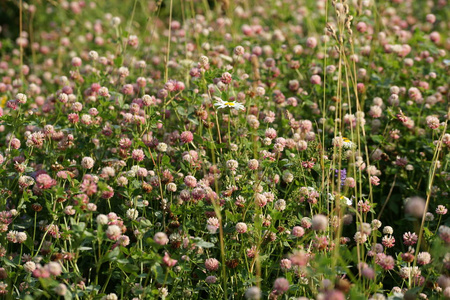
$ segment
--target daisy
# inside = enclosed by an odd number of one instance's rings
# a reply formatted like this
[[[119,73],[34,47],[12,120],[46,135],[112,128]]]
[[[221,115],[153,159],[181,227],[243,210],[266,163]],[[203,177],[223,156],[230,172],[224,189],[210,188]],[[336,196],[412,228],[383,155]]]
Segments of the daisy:
[[[6,103],[8,98],[7,96],[4,96],[0,97],[0,107],[4,108],[6,105]]]
[[[349,139],[345,137],[341,138],[343,139],[343,146],[345,149],[349,149],[353,147],[354,144]]]
[[[213,104],[219,109],[229,107],[238,110],[238,109],[243,110],[245,109],[244,105],[241,104],[234,101],[223,101],[221,98],[217,97],[214,96],[214,98],[217,102]]]
[[[348,139],[349,138],[343,137],[338,136],[332,140],[333,145],[337,147],[342,147],[345,149],[351,149],[354,145],[355,144]]]
[[[342,195],[342,196],[339,197],[339,198],[341,202],[341,203],[345,203],[346,205],[351,206],[353,203],[352,199],[349,198]],[[328,200],[331,202],[335,200],[335,197],[330,193],[328,193]]]
[[[341,195],[340,200],[345,203],[349,206],[351,206],[353,202],[352,201],[352,200],[347,197],[343,196],[342,197]]]

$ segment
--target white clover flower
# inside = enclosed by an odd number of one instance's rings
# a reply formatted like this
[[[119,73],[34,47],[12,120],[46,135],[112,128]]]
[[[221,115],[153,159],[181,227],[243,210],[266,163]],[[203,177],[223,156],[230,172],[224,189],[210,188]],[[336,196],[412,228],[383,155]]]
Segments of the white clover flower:
[[[99,214],[96,218],[97,223],[100,225],[106,225],[108,222],[109,221],[107,216],[103,214]]]
[[[131,208],[127,210],[126,214],[127,218],[131,219],[132,220],[138,219],[137,218],[139,214],[137,210],[132,208]]]
[[[111,25],[114,27],[116,27],[120,25],[121,21],[120,17],[113,17],[111,20]]]

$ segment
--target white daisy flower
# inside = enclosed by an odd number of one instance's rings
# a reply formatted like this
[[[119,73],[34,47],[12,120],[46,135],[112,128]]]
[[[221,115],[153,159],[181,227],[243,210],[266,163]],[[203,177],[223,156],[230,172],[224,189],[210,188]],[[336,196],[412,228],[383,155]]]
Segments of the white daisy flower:
[[[217,102],[213,104],[219,109],[228,107],[231,108],[238,110],[244,110],[245,108],[243,104],[233,101],[223,101],[221,98],[213,96],[215,97],[213,97]]]
[[[354,143],[349,140],[348,138],[343,137],[343,146],[345,149],[349,149],[353,148],[354,144]]]
[[[349,149],[353,148],[354,145],[355,144],[348,139],[349,138],[343,137],[338,136],[332,140],[333,145],[337,147],[342,147],[345,149]]]
[[[353,203],[353,201],[347,197],[343,196],[341,196],[340,199],[342,201],[348,205],[349,206],[351,206]]]

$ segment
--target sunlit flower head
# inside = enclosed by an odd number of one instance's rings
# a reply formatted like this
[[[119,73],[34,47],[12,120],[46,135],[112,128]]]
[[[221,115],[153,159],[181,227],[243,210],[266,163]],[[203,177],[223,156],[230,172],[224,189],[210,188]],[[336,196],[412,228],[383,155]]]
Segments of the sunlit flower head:
[[[244,110],[245,108],[243,104],[233,101],[223,101],[221,98],[213,96],[215,97],[213,97],[217,102],[213,104],[219,109],[228,107],[233,109],[240,110]]]
[[[352,200],[347,197],[343,196],[340,196],[340,201],[341,199],[342,203],[346,203],[349,207],[350,206],[353,204]]]
[[[349,149],[353,148],[354,144],[349,138],[337,136],[332,141],[333,145],[337,147],[342,147],[345,149]]]

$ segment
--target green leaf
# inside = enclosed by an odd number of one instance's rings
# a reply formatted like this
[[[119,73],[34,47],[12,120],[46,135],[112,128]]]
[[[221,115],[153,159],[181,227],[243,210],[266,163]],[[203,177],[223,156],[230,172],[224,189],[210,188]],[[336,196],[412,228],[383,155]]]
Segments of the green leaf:
[[[150,220],[145,219],[140,221],[141,226],[145,227],[149,227],[153,225],[152,224]]]
[[[433,234],[429,229],[428,227],[424,227],[424,235],[427,239],[432,237],[433,235]]]
[[[131,183],[133,188],[136,189],[138,189],[140,187],[141,183],[137,180],[133,180]]]
[[[164,165],[168,165],[170,164],[170,160],[169,156],[165,155],[164,155],[162,159],[162,164]]]
[[[383,137],[379,135],[372,135],[371,138],[374,142],[378,143],[382,143],[383,141]]]
[[[33,246],[34,241],[31,239],[33,238],[27,237],[26,242],[25,240],[24,244],[30,251],[34,249],[33,248],[34,244]]]
[[[76,222],[72,217],[71,228],[76,236],[79,237],[83,236],[86,232],[85,230],[86,228],[86,223],[82,222],[74,223]]]
[[[166,279],[165,273],[163,268],[158,264],[158,265],[153,266],[152,269],[153,272],[155,277],[156,277],[157,282],[160,284],[168,283],[168,281]]]
[[[65,300],[69,300],[73,299],[73,297],[72,293],[68,290],[67,290],[64,296],[64,298]]]
[[[121,67],[123,62],[123,58],[124,57],[121,56],[117,57],[115,60],[114,58],[114,63],[116,67]]]
[[[102,260],[104,262],[112,261],[116,261],[117,260],[119,255],[120,255],[120,251],[119,247],[117,247],[110,252],[105,255]]]
[[[239,215],[235,215],[230,211],[226,210],[225,213],[226,219],[234,223],[235,222],[237,222],[238,216]]]
[[[193,240],[196,245],[196,246],[204,248],[211,248],[215,246],[215,244],[210,242],[207,242],[200,238],[194,238]]]
[[[87,247],[81,246],[83,247],[79,247],[78,250],[81,251],[85,251],[92,250],[92,247]]]
[[[16,268],[16,264],[15,264],[9,260],[5,258],[3,260],[4,265],[14,268]]]
[[[123,260],[126,262],[122,263],[120,263],[119,262],[118,267],[126,273],[132,273],[137,272],[139,271],[139,267],[134,264],[132,263],[134,262],[127,260]]]
[[[186,110],[186,109],[181,106],[178,106],[176,109],[178,113],[179,114],[183,116],[187,116],[188,114]]]
[[[189,116],[188,119],[190,122],[196,125],[199,125],[199,123],[197,119],[193,117]]]

